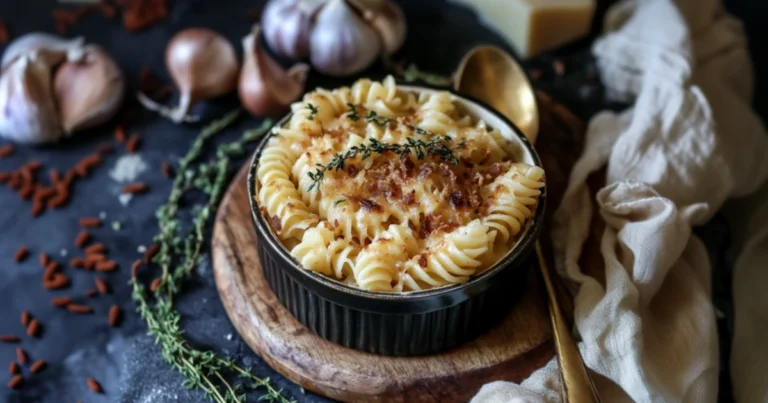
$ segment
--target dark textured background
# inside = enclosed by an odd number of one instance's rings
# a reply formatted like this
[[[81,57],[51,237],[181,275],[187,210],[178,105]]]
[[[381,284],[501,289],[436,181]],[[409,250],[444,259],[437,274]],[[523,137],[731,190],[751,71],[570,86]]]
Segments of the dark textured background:
[[[45,372],[30,377],[25,368],[26,386],[20,391],[11,391],[4,385],[10,375],[0,375],[0,402],[195,402],[205,400],[199,393],[185,391],[181,386],[182,378],[162,361],[158,350],[130,301],[128,264],[138,257],[137,246],[148,245],[158,226],[153,212],[166,199],[171,183],[159,173],[159,163],[184,155],[199,127],[176,126],[145,111],[128,131],[141,133],[143,144],[140,154],[151,168],[138,179],[151,185],[150,193],[134,198],[126,208],[116,200],[121,188],[108,175],[120,153],[111,155],[89,180],[78,182],[70,206],[35,219],[28,214],[31,205],[3,186],[0,190],[0,333],[24,334],[18,318],[20,310],[28,310],[45,326],[39,338],[24,337],[21,345],[33,359],[45,359],[49,364]],[[71,31],[107,48],[124,70],[132,93],[135,87],[140,66],[149,65],[157,75],[166,79],[162,58],[166,41],[177,31],[188,26],[207,26],[219,31],[239,47],[240,39],[250,30],[246,12],[258,7],[262,1],[176,0],[169,20],[136,35],[125,32],[117,21],[93,15],[76,25]],[[467,10],[438,1],[410,1],[401,1],[408,16],[410,34],[402,55],[424,69],[447,73],[452,71],[462,54],[472,46],[483,42],[503,45],[499,37],[481,26]],[[188,339],[197,347],[212,349],[252,367],[257,375],[272,377],[274,384],[299,401],[314,402],[326,400],[304,391],[277,375],[250,351],[234,330],[221,306],[212,278],[208,254],[176,306],[182,312]],[[77,251],[72,242],[79,229],[76,221],[83,216],[96,216],[105,211],[107,225],[92,232],[98,240],[105,243],[122,269],[102,276],[112,285],[114,293],[86,300],[95,310],[95,315],[74,315],[50,306],[50,298],[69,294],[85,302],[84,291],[93,288],[93,274],[65,268],[74,283],[69,289],[53,292],[42,290],[37,254],[45,251],[64,265]],[[588,41],[583,41],[527,64],[542,68],[546,75],[536,84],[585,118],[603,107],[620,107],[604,103],[599,85],[584,84],[583,76],[591,69]],[[96,144],[112,143],[112,124],[51,147],[18,147],[15,156],[0,160],[0,170],[11,170],[32,158],[43,162],[45,171],[52,168],[63,170],[92,151]],[[0,17],[7,22],[14,37],[32,31],[54,31],[50,10],[57,6],[54,0],[0,0]],[[727,0],[728,8],[746,20],[757,71],[768,64],[768,55],[760,51],[757,37],[764,36],[768,5],[762,0]],[[727,244],[726,225],[719,218],[699,232],[711,247],[715,264],[715,299],[718,306],[728,315],[730,286],[727,272],[718,263]],[[758,73],[756,105],[764,118],[768,112],[768,75]],[[120,328],[108,328],[105,313],[114,302],[124,309],[124,319]],[[234,100],[224,99],[197,111],[210,117],[230,109]],[[258,119],[247,118],[225,132],[224,138],[232,139],[244,129],[257,126]],[[14,263],[11,256],[22,243],[29,246],[33,254],[22,264]],[[350,80],[334,80],[312,75],[308,87],[347,84]],[[0,368],[15,357],[14,344],[0,344]],[[567,62],[566,77],[554,77],[550,67],[554,56]],[[727,364],[729,327],[726,320],[719,321],[724,360]],[[106,395],[95,395],[86,389],[85,377],[93,377],[101,382]],[[730,400],[728,376],[722,376],[721,401]],[[366,73],[377,77],[384,73],[380,65]],[[116,232],[108,225],[113,221],[121,221],[122,229]],[[59,255],[63,248],[69,252],[67,258]]]

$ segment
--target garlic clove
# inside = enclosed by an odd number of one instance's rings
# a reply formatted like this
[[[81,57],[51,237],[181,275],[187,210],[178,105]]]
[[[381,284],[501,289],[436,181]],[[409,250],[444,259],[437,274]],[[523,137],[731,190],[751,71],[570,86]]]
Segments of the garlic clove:
[[[344,76],[357,73],[368,67],[377,57],[382,46],[377,32],[367,25],[354,9],[344,0],[330,0],[318,13],[315,26],[310,37],[310,58],[313,66],[322,73],[333,76]]]
[[[370,25],[380,36],[382,43],[382,50],[385,56],[390,56],[399,50],[405,42],[407,31],[405,16],[402,10],[397,4],[390,0],[382,0],[378,8],[365,8],[363,15],[366,20]],[[354,0],[358,2],[362,2],[362,0]]]
[[[35,50],[44,49],[58,53],[65,53],[70,50],[82,47],[84,40],[81,36],[73,39],[66,39],[53,35],[45,33],[29,33],[16,39],[8,46],[3,54],[2,62],[0,62],[0,70],[4,69],[8,65],[21,55],[25,55]]]
[[[115,115],[122,103],[124,95],[125,83],[123,74],[115,62],[100,46],[88,45],[79,52],[71,52],[68,56],[68,60],[57,69],[54,78],[54,94],[57,101],[60,121],[63,129],[66,134],[99,125],[108,121]]]
[[[21,143],[39,144],[56,141],[60,138],[61,130],[56,113],[56,108],[51,91],[51,67],[58,58],[43,51],[36,50],[17,57],[5,68],[0,76],[0,136]]]
[[[312,14],[323,4],[324,0],[271,0],[266,4],[262,17],[262,23],[265,39],[270,48],[278,55],[292,59],[301,59],[309,56],[309,39],[312,22],[311,21]]]
[[[301,63],[294,66],[287,71],[270,57],[263,47],[260,40],[261,29],[259,25],[255,25],[251,34],[243,38],[244,61],[240,76],[238,92],[242,105],[252,114],[258,116],[276,116],[287,111],[291,103],[302,94],[309,69],[308,65]]]

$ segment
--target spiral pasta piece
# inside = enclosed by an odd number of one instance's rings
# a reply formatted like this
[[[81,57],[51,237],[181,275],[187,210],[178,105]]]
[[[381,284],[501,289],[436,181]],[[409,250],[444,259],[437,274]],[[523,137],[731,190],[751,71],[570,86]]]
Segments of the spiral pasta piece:
[[[535,205],[541,192],[540,188],[544,186],[543,179],[544,172],[541,168],[520,164],[513,164],[507,172],[489,185],[487,192],[494,194],[488,198],[487,214],[484,219],[484,223],[498,232],[497,238],[501,243],[506,244],[513,237],[519,234],[525,221],[532,216]]]

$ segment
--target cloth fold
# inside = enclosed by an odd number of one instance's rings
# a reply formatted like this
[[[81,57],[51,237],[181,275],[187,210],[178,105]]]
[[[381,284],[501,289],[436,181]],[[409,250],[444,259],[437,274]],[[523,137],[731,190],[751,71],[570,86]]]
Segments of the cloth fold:
[[[605,34],[592,46],[603,81],[611,97],[634,102],[633,107],[621,113],[601,112],[589,124],[584,152],[574,167],[561,207],[556,213],[552,231],[557,269],[574,291],[575,329],[581,340],[579,348],[605,402],[714,402],[717,398],[719,359],[714,309],[711,300],[711,268],[706,249],[691,229],[711,218],[729,198],[750,195],[762,185],[768,175],[768,139],[759,118],[750,110],[752,72],[741,24],[723,11],[718,0],[625,0],[611,7],[605,18]],[[559,402],[558,364],[554,360],[520,384],[499,381],[484,386],[472,402]],[[579,262],[593,214],[600,214],[606,225],[599,242],[605,266],[605,284],[585,273]],[[607,165],[606,186],[597,193],[595,212],[586,179]]]

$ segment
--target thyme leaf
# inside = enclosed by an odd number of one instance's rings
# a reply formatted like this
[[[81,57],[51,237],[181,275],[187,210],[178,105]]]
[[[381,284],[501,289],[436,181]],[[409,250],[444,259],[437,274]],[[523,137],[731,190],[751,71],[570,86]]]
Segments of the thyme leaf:
[[[407,82],[423,81],[428,84],[436,86],[450,86],[452,82],[452,78],[420,70],[415,64],[410,63],[403,73],[403,79]]]
[[[310,110],[310,115],[308,118],[308,120],[314,120],[318,113],[318,109],[311,103],[307,103],[307,109]]]

